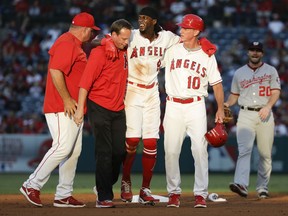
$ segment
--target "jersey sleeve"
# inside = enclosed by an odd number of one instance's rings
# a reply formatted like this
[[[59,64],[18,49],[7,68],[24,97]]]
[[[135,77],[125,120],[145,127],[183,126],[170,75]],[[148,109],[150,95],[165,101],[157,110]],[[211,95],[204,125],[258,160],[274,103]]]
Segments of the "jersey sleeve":
[[[68,75],[71,70],[71,67],[77,56],[73,54],[75,53],[74,51],[76,48],[74,44],[66,41],[65,41],[58,43],[57,47],[54,47],[54,49],[50,50],[49,53],[51,55],[50,68],[52,69],[56,69],[61,71],[65,74]]]
[[[238,84],[238,75],[237,77],[238,73],[238,70],[236,70],[232,80],[231,89],[231,93],[234,94],[240,94],[240,90]]]
[[[167,38],[169,38],[169,44],[167,48],[169,48],[174,45],[178,43],[180,43],[181,40],[179,36],[170,31],[166,31],[165,33],[167,34]]]
[[[137,31],[138,30],[133,29],[131,32],[130,39],[129,38],[129,43],[133,40]]]
[[[169,58],[171,54],[170,54],[172,51],[173,47],[171,47],[167,50],[166,50],[162,63],[161,67],[164,68],[168,65],[169,61]],[[168,71],[168,68],[164,69],[167,71]]]
[[[279,89],[279,90],[281,89],[281,85],[279,76],[277,71],[273,66],[271,70],[272,70],[271,77],[272,75],[271,79],[270,88],[272,90]]]
[[[208,63],[209,61],[207,69],[208,78],[208,81],[211,87],[212,86],[222,82],[222,78],[218,68],[218,65],[215,57],[214,55],[210,57],[208,57]]]

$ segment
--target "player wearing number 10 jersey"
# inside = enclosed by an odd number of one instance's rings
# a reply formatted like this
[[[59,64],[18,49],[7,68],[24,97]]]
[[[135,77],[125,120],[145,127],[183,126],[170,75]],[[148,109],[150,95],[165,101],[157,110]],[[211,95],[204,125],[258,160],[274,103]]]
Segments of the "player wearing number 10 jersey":
[[[191,149],[194,160],[195,170],[195,181],[194,185],[195,205],[196,208],[206,208],[206,200],[208,193],[208,163],[207,142],[204,137],[207,130],[207,119],[205,103],[205,99],[208,95],[208,83],[212,86],[217,104],[218,108],[215,117],[215,122],[222,123],[224,115],[224,95],[221,76],[219,72],[215,56],[210,56],[203,51],[203,47],[200,44],[198,37],[204,28],[204,23],[201,18],[193,14],[188,14],[183,17],[182,23],[178,24],[181,28],[180,33],[181,39],[183,43],[177,44],[167,50],[164,58],[165,70],[165,84],[167,96],[166,108],[163,125],[164,127],[164,142],[167,188],[169,196],[167,207],[179,207],[180,203],[181,183],[179,161],[180,154],[184,138],[188,135],[191,140]]]

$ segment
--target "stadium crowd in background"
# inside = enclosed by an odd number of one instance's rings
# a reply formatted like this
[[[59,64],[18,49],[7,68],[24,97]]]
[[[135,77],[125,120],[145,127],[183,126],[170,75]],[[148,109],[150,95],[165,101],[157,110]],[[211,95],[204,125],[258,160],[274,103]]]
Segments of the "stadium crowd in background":
[[[110,24],[117,19],[124,18],[131,22],[133,26],[137,26],[137,14],[143,7],[148,5],[156,8],[160,13],[159,24],[166,30],[178,33],[179,29],[176,24],[183,15],[189,13],[197,14],[205,19],[206,29],[203,34],[219,47],[216,56],[222,75],[225,95],[229,95],[229,88],[235,69],[247,61],[247,56],[241,52],[248,44],[249,40],[259,40],[264,44],[265,54],[265,61],[276,68],[281,79],[282,91],[280,98],[274,109],[275,120],[276,124],[275,135],[287,135],[288,121],[287,111],[288,107],[288,24],[288,0],[199,0],[115,0],[111,1],[97,0],[67,0],[63,1],[53,0],[2,0],[0,4],[0,45],[1,49],[0,56],[0,133],[49,133],[42,110],[44,91],[46,82],[45,77],[48,61],[48,55],[47,51],[54,42],[56,38],[68,28],[69,22],[74,15],[82,11],[93,14],[103,33],[108,33]],[[164,74],[160,73],[161,108],[164,112],[165,103]],[[216,113],[216,107],[212,93],[207,102],[207,113]],[[87,120],[82,133],[91,134],[91,130]],[[214,123],[214,116],[208,114],[208,127],[212,127]],[[235,132],[235,122],[231,122],[228,126],[231,132]],[[89,55],[90,46],[84,47]]]

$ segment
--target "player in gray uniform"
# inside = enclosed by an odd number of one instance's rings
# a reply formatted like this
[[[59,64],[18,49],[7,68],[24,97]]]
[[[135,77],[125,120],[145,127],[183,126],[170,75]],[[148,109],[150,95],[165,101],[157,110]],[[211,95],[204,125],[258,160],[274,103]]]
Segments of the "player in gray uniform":
[[[231,88],[231,93],[224,105],[228,107],[233,105],[238,101],[240,108],[237,124],[237,135],[238,151],[239,153],[234,178],[234,183],[230,183],[229,188],[234,192],[243,197],[247,197],[248,193],[251,155],[255,138],[257,136],[257,145],[260,157],[258,167],[258,174],[257,178],[256,189],[259,198],[263,199],[268,197],[268,185],[272,168],[272,160],[271,155],[274,138],[274,119],[272,109],[273,105],[277,102],[280,94],[280,82],[278,74],[274,67],[262,62],[262,58],[264,54],[263,49],[263,45],[259,42],[253,42],[249,44],[248,53],[249,63],[236,70],[234,75]]]

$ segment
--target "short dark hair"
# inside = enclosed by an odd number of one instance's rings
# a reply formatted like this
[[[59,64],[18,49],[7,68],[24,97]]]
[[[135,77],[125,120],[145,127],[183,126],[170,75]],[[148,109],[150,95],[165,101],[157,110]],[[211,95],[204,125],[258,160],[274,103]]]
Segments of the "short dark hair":
[[[119,19],[115,21],[114,21],[111,26],[110,31],[112,35],[112,32],[115,32],[118,36],[119,34],[121,30],[121,29],[125,28],[131,30],[132,30],[133,27],[132,26],[130,22],[124,19]]]

